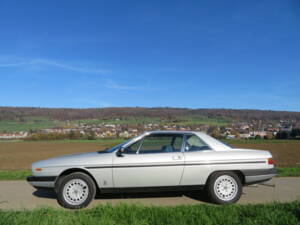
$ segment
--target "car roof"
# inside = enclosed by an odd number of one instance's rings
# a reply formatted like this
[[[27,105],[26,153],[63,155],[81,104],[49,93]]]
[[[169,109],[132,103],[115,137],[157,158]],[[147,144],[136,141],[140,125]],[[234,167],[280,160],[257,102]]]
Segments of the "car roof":
[[[195,131],[161,131],[157,130],[159,131],[148,131],[143,134],[143,135],[156,134],[194,134],[201,138],[201,139],[213,149],[217,151],[229,150],[232,149],[231,147],[212,137],[203,132]]]
[[[124,147],[126,147],[138,140],[148,135],[155,134],[193,134],[198,136],[199,137],[214,150],[217,151],[221,151],[228,150],[232,149],[232,148],[218,140],[210,136],[203,132],[195,131],[177,131],[173,130],[169,131],[162,131],[158,130],[156,131],[147,131],[140,135],[132,139],[123,146]]]
[[[164,131],[156,130],[158,131],[146,131],[145,134],[195,134],[198,132],[192,131],[178,131],[174,130]]]

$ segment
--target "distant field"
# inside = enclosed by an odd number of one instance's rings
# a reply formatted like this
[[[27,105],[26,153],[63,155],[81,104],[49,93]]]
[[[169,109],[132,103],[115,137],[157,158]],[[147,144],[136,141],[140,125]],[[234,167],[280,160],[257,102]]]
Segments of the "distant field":
[[[8,133],[12,132],[29,131],[30,129],[35,130],[46,128],[50,128],[61,125],[64,123],[55,120],[51,120],[46,118],[33,117],[35,118],[26,118],[22,121],[0,121],[0,132],[8,132]]]
[[[67,141],[35,142],[0,142],[0,170],[8,170],[29,169],[31,163],[38,160],[44,159],[61,155],[77,153],[97,151],[112,146],[116,145],[123,140],[115,140],[88,141]]]
[[[230,122],[229,120],[213,118],[203,117],[196,117],[189,116],[191,117],[179,117],[180,121],[181,119],[182,121],[175,123],[178,125],[190,126],[193,125],[199,125],[204,124],[212,126],[226,126]]]
[[[193,125],[198,125],[205,124],[213,126],[223,126],[227,125],[230,121],[228,120],[212,118],[197,116],[181,116],[183,117],[178,117],[170,119],[164,119],[153,117],[130,117],[119,119],[109,119],[105,120],[99,119],[90,119],[73,121],[74,124],[80,123],[91,124],[99,124],[103,123],[110,124],[126,124],[130,125],[147,124],[154,123],[166,125],[169,124],[173,124],[186,126]]]
[[[140,124],[158,124],[167,125],[174,124],[184,126],[199,125],[206,124],[212,126],[225,126],[231,121],[223,119],[211,118],[201,116],[181,116],[183,117],[178,117],[166,119],[162,119],[158,117],[127,117],[119,119],[92,119],[74,120],[70,122],[73,126],[80,123],[90,124],[88,125],[96,124],[96,125],[104,123],[107,124],[118,124],[123,125],[136,126]],[[0,121],[0,132],[17,132],[22,131],[37,130],[47,128],[53,128],[53,127],[66,125],[67,123],[64,121],[55,120],[43,117],[27,117],[21,120],[9,121],[11,120],[4,120]]]
[[[99,150],[110,147],[122,142],[124,140],[118,139],[113,140],[100,140],[92,141],[82,140],[66,141],[22,142],[0,142],[0,170],[10,170],[29,169],[31,163],[35,161],[61,155],[84,152],[89,152]],[[253,140],[251,141],[229,141],[227,142],[236,147],[255,149],[268,150],[273,154],[275,165],[281,167],[300,167],[300,141],[292,140],[277,141],[257,140]]]
[[[226,143],[230,145],[245,144],[273,144],[286,143],[290,144],[295,143],[295,144],[300,143],[300,140],[292,139],[257,139],[222,139],[221,141]]]
[[[134,125],[142,124],[157,123],[161,124],[159,123],[165,122],[162,119],[153,117],[154,118],[146,117],[136,117],[138,118],[130,117],[126,117],[128,118],[116,119],[88,119],[78,120],[71,122],[74,124],[83,123],[91,125],[92,124],[103,124],[101,123],[110,124],[114,124],[114,125],[118,124],[123,125],[123,124]]]
[[[263,150],[267,150],[271,152],[273,156],[275,165],[277,166],[284,167],[291,167],[300,166],[300,141],[298,140],[236,140],[234,141],[228,141],[229,144],[235,147],[241,148],[245,148]]]

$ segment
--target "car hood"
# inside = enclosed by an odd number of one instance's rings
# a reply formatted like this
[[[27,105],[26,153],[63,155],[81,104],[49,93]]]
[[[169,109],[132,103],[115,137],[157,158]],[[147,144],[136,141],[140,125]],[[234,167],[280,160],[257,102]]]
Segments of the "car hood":
[[[36,168],[64,166],[69,166],[67,167],[74,166],[79,166],[96,165],[100,165],[98,164],[105,165],[111,165],[112,163],[112,154],[114,153],[102,152],[91,152],[89,153],[84,153],[68,155],[52,158],[44,160],[38,161],[32,164],[32,168]]]

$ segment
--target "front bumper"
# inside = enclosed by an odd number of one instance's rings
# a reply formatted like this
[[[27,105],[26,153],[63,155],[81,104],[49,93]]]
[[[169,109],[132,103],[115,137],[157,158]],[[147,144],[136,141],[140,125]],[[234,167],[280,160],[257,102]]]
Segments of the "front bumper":
[[[272,169],[262,169],[248,170],[244,170],[242,171],[245,176],[245,183],[246,185],[258,183],[270,180],[271,179],[278,174],[275,168],[270,168]]]
[[[55,186],[55,182],[57,177],[55,176],[29,176],[28,175],[27,180],[33,187],[38,188],[54,188]]]

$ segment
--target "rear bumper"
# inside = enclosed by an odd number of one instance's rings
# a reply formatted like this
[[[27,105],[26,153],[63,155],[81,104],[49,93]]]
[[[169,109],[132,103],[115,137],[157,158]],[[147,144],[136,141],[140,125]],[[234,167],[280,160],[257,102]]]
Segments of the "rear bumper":
[[[27,180],[33,187],[38,188],[54,188],[55,186],[55,184],[56,176],[29,176],[28,178],[27,176]]]
[[[275,168],[270,168],[272,169],[264,169],[246,170],[242,170],[242,171],[245,176],[245,183],[246,185],[258,183],[270,180],[271,179],[278,174]]]

